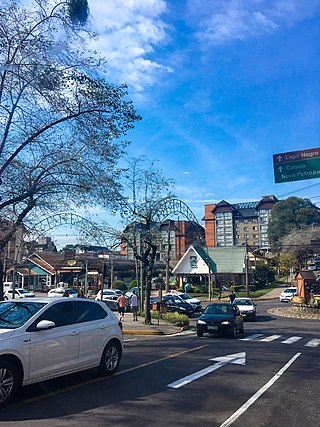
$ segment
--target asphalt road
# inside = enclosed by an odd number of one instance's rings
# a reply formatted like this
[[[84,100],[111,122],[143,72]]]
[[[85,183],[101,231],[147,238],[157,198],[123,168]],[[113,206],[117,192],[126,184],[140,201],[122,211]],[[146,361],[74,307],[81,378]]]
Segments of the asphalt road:
[[[269,316],[266,309],[279,305],[274,301],[259,302],[257,322],[245,322],[245,334],[235,339],[206,336],[198,338],[192,330],[174,336],[133,336],[125,339],[125,352],[119,372],[111,378],[98,378],[93,370],[27,387],[22,390],[15,403],[0,412],[0,425],[43,426],[191,426],[235,426],[306,427],[319,425],[318,398],[320,394],[319,331],[320,322]]]

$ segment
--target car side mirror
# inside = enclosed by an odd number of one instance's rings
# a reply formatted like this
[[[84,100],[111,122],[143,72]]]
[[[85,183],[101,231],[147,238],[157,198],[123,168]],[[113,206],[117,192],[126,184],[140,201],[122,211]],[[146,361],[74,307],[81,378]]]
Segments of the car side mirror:
[[[44,330],[51,329],[55,327],[55,323],[52,321],[46,320],[42,320],[36,325],[36,329],[39,330]]]

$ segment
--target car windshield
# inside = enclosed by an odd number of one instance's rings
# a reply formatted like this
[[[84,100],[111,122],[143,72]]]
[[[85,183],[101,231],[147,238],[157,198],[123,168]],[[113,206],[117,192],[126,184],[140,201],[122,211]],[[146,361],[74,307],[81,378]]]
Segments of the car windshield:
[[[232,305],[220,304],[215,305],[215,304],[213,305],[208,305],[204,311],[204,314],[232,314],[234,311],[234,309]]]
[[[77,292],[75,290],[71,289],[66,289],[69,293],[70,294],[76,294]]]
[[[24,324],[36,313],[43,307],[47,304],[43,303],[35,302],[26,302],[22,303],[14,302],[0,302],[0,329],[15,329],[20,327]]]
[[[17,289],[18,292],[22,294],[24,293],[28,293],[28,291],[24,289]]]
[[[296,289],[288,289],[284,290],[284,293],[292,293],[296,292]]]
[[[185,300],[192,299],[192,297],[188,296],[190,295],[184,294],[179,294],[179,296]]]
[[[247,306],[253,305],[252,301],[251,300],[243,299],[237,299],[233,302],[237,305],[249,305]]]

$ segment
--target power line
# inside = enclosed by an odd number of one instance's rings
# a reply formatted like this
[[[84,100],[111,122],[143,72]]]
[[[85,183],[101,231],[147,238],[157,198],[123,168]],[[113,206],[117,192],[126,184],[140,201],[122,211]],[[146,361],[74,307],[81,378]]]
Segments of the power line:
[[[284,194],[277,196],[278,199],[279,197],[279,199],[283,197],[288,196],[288,195],[296,193],[310,188],[320,185],[320,182],[318,183],[307,186],[301,188]]]

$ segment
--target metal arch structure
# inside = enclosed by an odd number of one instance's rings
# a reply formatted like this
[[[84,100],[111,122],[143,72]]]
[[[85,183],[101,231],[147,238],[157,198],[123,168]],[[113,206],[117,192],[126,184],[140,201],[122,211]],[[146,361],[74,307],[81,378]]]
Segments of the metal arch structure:
[[[45,218],[33,225],[32,229],[29,229],[28,236],[30,240],[36,240],[40,237],[45,235],[49,231],[56,228],[66,225],[71,225],[85,231],[86,235],[91,237],[99,246],[108,246],[108,243],[105,237],[107,235],[112,235],[112,228],[103,228],[91,221],[79,215],[70,212],[64,212],[62,213],[55,214]]]
[[[178,199],[165,199],[159,203],[157,208],[156,219],[160,224],[167,219],[171,215],[181,214],[190,221],[194,222],[198,225],[200,225],[197,219],[191,209],[182,201]]]

